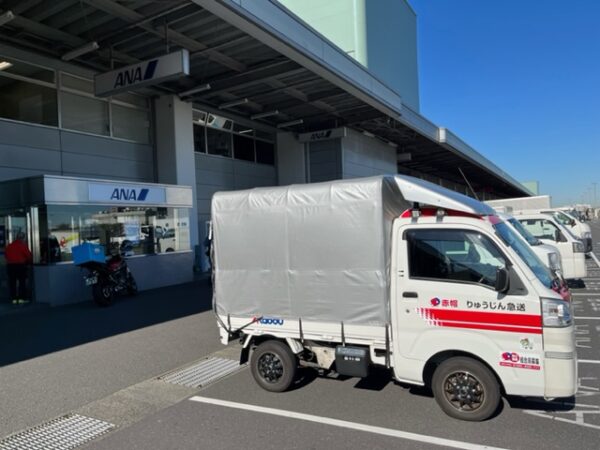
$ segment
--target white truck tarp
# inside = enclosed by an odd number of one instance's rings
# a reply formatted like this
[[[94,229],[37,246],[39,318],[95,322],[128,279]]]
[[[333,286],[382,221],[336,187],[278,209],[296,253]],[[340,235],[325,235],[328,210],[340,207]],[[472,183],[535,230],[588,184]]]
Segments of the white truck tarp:
[[[264,316],[286,319],[298,319],[368,325],[386,325],[389,321],[391,235],[392,221],[415,202],[481,214],[493,213],[492,209],[470,198],[425,181],[405,176],[378,176],[367,178],[216,193],[212,201],[212,214],[214,263],[214,308],[219,315],[242,317]]]

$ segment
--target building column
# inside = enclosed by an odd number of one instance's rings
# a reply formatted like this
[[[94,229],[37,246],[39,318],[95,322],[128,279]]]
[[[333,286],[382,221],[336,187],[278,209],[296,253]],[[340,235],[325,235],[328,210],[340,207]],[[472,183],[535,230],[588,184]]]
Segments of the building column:
[[[307,173],[304,143],[299,142],[293,133],[287,133],[279,132],[276,137],[277,166],[278,182],[279,185],[301,184],[307,182]]]
[[[199,242],[197,197],[196,192],[196,179],[194,149],[192,104],[181,101],[176,95],[165,95],[155,99],[156,161],[157,182],[161,183],[192,186],[193,195],[193,206],[190,211],[189,223],[191,248],[195,249]]]

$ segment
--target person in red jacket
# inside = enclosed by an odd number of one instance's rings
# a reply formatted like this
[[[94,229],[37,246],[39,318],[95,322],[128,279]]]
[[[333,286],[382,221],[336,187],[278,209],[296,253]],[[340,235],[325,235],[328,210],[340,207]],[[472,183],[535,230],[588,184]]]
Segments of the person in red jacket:
[[[5,257],[9,284],[10,296],[13,304],[18,303],[26,303],[30,300],[27,299],[26,286],[28,270],[28,266],[32,263],[32,255],[25,241],[25,233],[19,232],[16,237],[16,239],[5,248]]]

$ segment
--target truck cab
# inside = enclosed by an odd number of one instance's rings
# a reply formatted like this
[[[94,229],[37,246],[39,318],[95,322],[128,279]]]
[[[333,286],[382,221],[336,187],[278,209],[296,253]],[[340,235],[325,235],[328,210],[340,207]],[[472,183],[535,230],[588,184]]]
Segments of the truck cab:
[[[469,411],[483,408],[480,392],[485,384],[483,372],[475,376],[476,369],[459,366],[466,361],[448,363],[447,355],[456,355],[482,362],[500,379],[507,394],[558,397],[574,395],[576,382],[576,362],[571,319],[561,314],[565,303],[558,293],[560,282],[509,225],[497,216],[472,216],[461,212],[423,209],[419,212],[408,212],[394,223],[394,247],[392,290],[395,303],[392,310],[394,338],[394,373],[399,380],[411,383],[430,383],[437,398],[441,397],[447,401],[438,402],[446,412],[468,415]],[[446,387],[442,392],[435,392],[441,384]]]
[[[563,276],[568,280],[578,280],[587,276],[587,269],[585,259],[585,245],[578,239],[561,223],[552,214],[520,212],[514,212],[515,217],[531,234],[545,243],[556,246],[560,252],[563,271]]]
[[[593,251],[593,240],[590,226],[583,222],[567,211],[555,210],[551,211],[541,211],[544,212],[551,213],[559,222],[572,232],[572,234],[584,243],[586,253]]]

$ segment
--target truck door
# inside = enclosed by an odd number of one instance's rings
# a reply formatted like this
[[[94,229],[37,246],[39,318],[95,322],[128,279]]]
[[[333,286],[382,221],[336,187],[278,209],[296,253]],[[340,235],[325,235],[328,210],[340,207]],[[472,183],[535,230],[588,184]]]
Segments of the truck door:
[[[401,368],[407,359],[425,360],[440,349],[475,349],[479,356],[498,365],[503,352],[517,350],[519,339],[527,338],[530,331],[540,339],[541,327],[539,323],[539,302],[532,293],[529,298],[522,284],[511,282],[511,288],[505,295],[495,291],[495,286],[498,269],[512,265],[499,245],[479,230],[463,225],[459,226],[422,224],[399,227],[397,239],[399,250],[397,254],[398,280],[396,294],[395,314],[398,326],[394,329],[395,355],[399,355],[395,361],[396,368]]]

